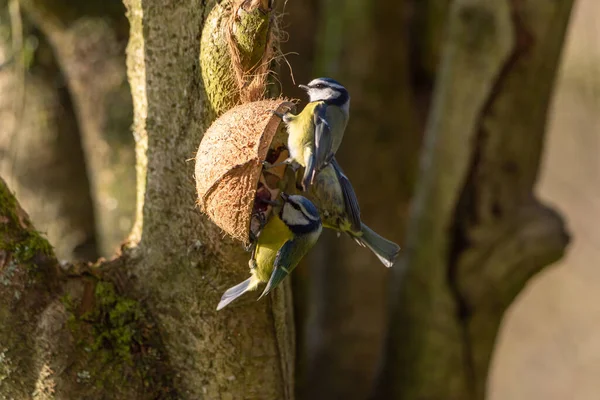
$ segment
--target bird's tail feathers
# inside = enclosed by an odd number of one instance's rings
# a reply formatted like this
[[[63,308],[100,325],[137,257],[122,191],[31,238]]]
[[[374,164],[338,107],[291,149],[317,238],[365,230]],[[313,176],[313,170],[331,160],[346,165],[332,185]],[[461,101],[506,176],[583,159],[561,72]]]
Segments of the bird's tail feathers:
[[[253,276],[244,281],[230,288],[223,294],[219,303],[217,307],[217,311],[222,309],[236,299],[245,293],[256,288],[256,283]]]
[[[400,251],[400,246],[395,243],[388,240],[379,235],[363,223],[361,225],[362,236],[354,238],[373,252],[386,267],[392,267]]]

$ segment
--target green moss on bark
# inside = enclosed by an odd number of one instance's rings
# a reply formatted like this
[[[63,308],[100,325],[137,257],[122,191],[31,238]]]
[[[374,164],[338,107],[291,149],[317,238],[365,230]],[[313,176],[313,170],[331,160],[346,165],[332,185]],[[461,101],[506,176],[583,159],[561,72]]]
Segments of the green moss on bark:
[[[8,232],[11,227],[10,223],[11,224],[15,224],[18,220],[17,214],[16,201],[13,195],[3,181],[0,184],[0,217],[2,217],[2,223],[0,226],[0,230],[4,235]]]
[[[259,7],[249,12],[242,12],[237,22],[236,27],[233,31],[233,36],[239,49],[242,65],[248,68],[248,70],[255,68],[260,61],[266,49],[269,39],[270,17],[269,13],[262,12]]]
[[[44,237],[32,227],[25,213],[18,205],[15,198],[6,185],[0,182],[0,250],[9,255],[8,267],[2,275],[3,283],[6,285],[10,284],[9,279],[9,272],[20,266],[26,267],[29,277],[28,281],[37,280],[40,276],[40,272],[38,268],[38,263],[43,260],[53,256],[53,251],[52,247]]]
[[[269,72],[265,65],[264,55],[271,52],[273,29],[271,12],[258,7],[249,10],[236,6],[233,1],[226,1],[215,6],[206,20],[202,34],[200,48],[200,62],[204,86],[214,115],[218,116],[238,104],[243,100],[249,100],[242,94],[252,86],[250,82],[253,74],[258,75]],[[259,89],[261,94],[266,91],[266,78]],[[232,12],[236,13],[232,23]],[[251,101],[259,98],[250,98]]]
[[[132,350],[136,342],[140,342],[143,340],[137,326],[143,315],[143,311],[137,301],[117,295],[113,284],[106,282],[98,282],[95,291],[97,306],[94,310],[82,316],[82,320],[93,324],[95,338],[91,351],[99,351],[105,349],[110,349],[116,359],[128,365],[132,365]]]
[[[119,391],[118,385],[126,384],[130,387],[138,386],[151,393],[157,398],[172,398],[176,395],[172,388],[170,373],[162,368],[163,357],[160,350],[162,346],[156,334],[152,332],[153,325],[148,319],[144,308],[138,301],[119,294],[114,284],[106,281],[90,281],[88,287],[89,292],[93,292],[93,301],[84,301],[86,294],[78,303],[69,295],[63,296],[61,300],[68,314],[67,325],[76,343],[80,361],[74,369],[77,381],[84,385],[91,386],[88,390],[94,393],[106,389]]]

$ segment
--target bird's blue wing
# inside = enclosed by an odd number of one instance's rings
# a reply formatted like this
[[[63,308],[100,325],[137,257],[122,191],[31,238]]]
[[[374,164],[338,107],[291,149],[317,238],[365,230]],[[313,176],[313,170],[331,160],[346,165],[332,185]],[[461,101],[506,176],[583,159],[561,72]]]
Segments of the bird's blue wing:
[[[297,255],[298,249],[298,238],[285,242],[278,252],[275,259],[273,271],[269,280],[264,290],[259,299],[265,296],[279,284],[292,270],[297,265],[293,261]]]
[[[356,194],[349,180],[343,172],[335,157],[332,157],[331,164],[335,171],[343,194],[346,212],[350,221],[352,230],[355,232],[359,232],[361,228],[360,209]]]
[[[302,190],[307,191],[310,185],[313,181],[313,177],[316,176],[316,160],[314,148],[309,149],[305,149],[306,165],[303,176],[302,181]]]
[[[330,160],[333,155],[332,149],[333,143],[333,139],[330,126],[326,116],[327,106],[325,103],[321,103],[315,107],[313,115],[315,130],[315,164],[311,178],[311,184],[313,183],[316,175]]]

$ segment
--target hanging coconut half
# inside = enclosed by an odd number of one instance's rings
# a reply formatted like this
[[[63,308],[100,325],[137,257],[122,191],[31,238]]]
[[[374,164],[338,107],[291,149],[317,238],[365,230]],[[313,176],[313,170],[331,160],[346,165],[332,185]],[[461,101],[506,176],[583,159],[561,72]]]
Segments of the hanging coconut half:
[[[242,104],[231,109],[218,118],[205,133],[196,156],[195,174],[198,202],[202,211],[226,233],[247,245],[251,242],[251,231],[256,234],[261,221],[267,221],[273,208],[262,200],[277,200],[281,190],[294,179],[287,179],[290,169],[285,165],[264,170],[262,162],[267,161],[273,165],[288,158],[287,145],[287,134],[284,124],[273,112],[284,113],[295,109],[295,104],[284,99],[271,99]]]

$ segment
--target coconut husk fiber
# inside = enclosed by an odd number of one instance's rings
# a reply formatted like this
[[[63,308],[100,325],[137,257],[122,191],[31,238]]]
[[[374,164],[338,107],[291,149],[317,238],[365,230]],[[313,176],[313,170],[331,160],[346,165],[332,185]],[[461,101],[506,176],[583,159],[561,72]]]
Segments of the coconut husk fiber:
[[[284,113],[294,108],[294,104],[284,99],[270,99],[243,104],[229,110],[216,120],[206,132],[200,144],[196,157],[195,173],[198,201],[202,211],[208,215],[220,228],[232,237],[246,244],[250,243],[250,227],[257,188],[262,169],[262,162],[266,157],[276,135],[284,129],[280,118],[271,112],[275,110],[280,113]]]

